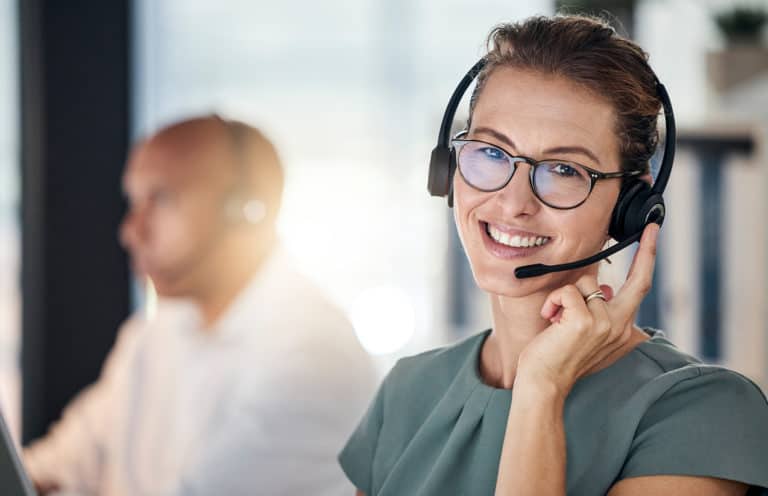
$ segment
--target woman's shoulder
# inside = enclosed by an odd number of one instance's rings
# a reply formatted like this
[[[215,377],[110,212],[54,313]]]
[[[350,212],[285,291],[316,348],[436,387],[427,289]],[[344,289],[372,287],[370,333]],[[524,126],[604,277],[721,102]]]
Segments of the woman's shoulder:
[[[731,393],[738,391],[755,396],[756,399],[765,403],[765,398],[761,389],[752,380],[737,372],[721,366],[708,364],[676,347],[660,330],[646,329],[651,338],[637,346],[633,351],[638,365],[634,367],[635,373],[641,375],[646,380],[645,389],[654,390],[659,396],[668,396],[676,392],[705,388],[708,394]]]
[[[398,360],[392,371],[399,376],[408,376],[416,374],[420,375],[437,376],[452,375],[451,372],[456,373],[470,361],[474,361],[477,357],[477,353],[481,344],[490,331],[486,330],[472,335],[445,346],[432,349],[413,355],[404,357]]]
[[[580,422],[589,419],[603,418],[618,425],[632,425],[642,431],[646,428],[660,429],[662,425],[675,427],[670,435],[685,432],[678,426],[688,424],[727,430],[737,411],[743,427],[748,431],[760,424],[768,425],[768,402],[761,388],[745,375],[721,366],[707,364],[679,349],[660,331],[648,329],[649,339],[639,344],[628,354],[610,366],[579,381],[569,397],[574,418]],[[757,428],[764,440],[768,447],[768,429]],[[604,414],[596,413],[596,408]]]
[[[645,330],[652,336],[612,365],[580,381],[569,396],[565,420],[571,444],[591,454],[576,457],[572,466],[575,473],[591,473],[593,460],[600,458],[610,467],[613,462],[620,473],[618,479],[655,475],[689,475],[717,477],[741,481],[758,486],[768,486],[768,459],[763,455],[768,444],[768,403],[761,389],[746,376],[723,367],[707,364],[679,349],[659,331]],[[615,477],[612,467],[609,476]]]
[[[688,396],[688,401],[692,400],[691,395],[699,395],[712,398],[723,396],[739,396],[739,401],[749,400],[754,408],[768,406],[762,391],[755,383],[742,374],[720,366],[706,364],[697,358],[677,348],[661,331],[653,329],[643,329],[650,335],[649,339],[638,344],[632,351],[610,366],[582,379],[575,389],[576,396],[609,398],[614,409],[625,405],[635,412],[643,412],[659,401],[670,402],[681,396]]]
[[[396,395],[403,399],[413,396],[440,396],[454,384],[458,381],[463,383],[472,380],[480,347],[489,331],[487,330],[462,339],[449,345],[433,349],[414,355],[400,358],[386,378],[385,385],[390,395]]]
[[[768,401],[759,386],[743,374],[720,366],[705,364],[664,343],[652,342],[640,348],[646,359],[653,359],[658,369],[656,375],[639,388],[622,410],[627,418],[637,415],[629,457],[619,478],[659,474],[704,475],[735,480],[762,487],[768,487],[768,460],[764,455],[768,442]]]
[[[633,351],[643,357],[647,365],[661,373],[665,373],[686,367],[692,365],[701,365],[702,361],[692,355],[686,353],[674,345],[667,337],[663,331],[652,328],[644,328],[643,331],[649,335],[649,339],[640,343]]]

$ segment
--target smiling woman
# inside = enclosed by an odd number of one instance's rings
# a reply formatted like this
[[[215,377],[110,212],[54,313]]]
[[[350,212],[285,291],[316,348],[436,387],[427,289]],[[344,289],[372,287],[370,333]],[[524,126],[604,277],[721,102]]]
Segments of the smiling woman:
[[[517,162],[516,169],[529,173],[516,175],[488,189],[478,188],[475,180],[467,180],[473,165],[465,160],[466,146],[457,152],[460,175],[456,175],[453,183],[455,199],[454,218],[478,286],[491,293],[516,296],[562,286],[573,280],[574,273],[557,273],[543,277],[520,280],[514,276],[514,269],[521,264],[509,262],[523,258],[548,264],[583,258],[599,251],[608,239],[607,226],[622,183],[615,179],[597,181],[592,188],[589,171],[575,161],[586,161],[595,174],[621,172],[618,144],[613,132],[614,118],[611,104],[564,77],[504,66],[497,69],[483,84],[482,94],[475,102],[468,137],[487,140],[486,149],[499,150],[502,142],[514,151],[508,153],[537,157],[529,162]],[[513,247],[495,240],[487,234],[492,229],[513,238],[546,237],[548,242],[533,249]],[[483,256],[487,252],[494,253],[493,257]]]
[[[645,228],[627,280],[619,290],[598,283],[595,264],[528,278],[516,278],[516,269],[531,263],[558,264],[597,253],[611,238],[613,209],[638,177],[651,182],[647,164],[658,143],[656,123],[662,104],[658,83],[643,51],[598,19],[561,15],[495,27],[471,103],[468,127],[450,145],[458,172],[451,179],[455,223],[476,282],[490,299],[494,327],[454,345],[400,360],[386,378],[368,411],[339,457],[342,466],[359,493],[370,496],[467,494],[480,495],[736,495],[768,487],[768,403],[759,388],[744,377],[727,369],[706,365],[678,350],[659,330],[638,328],[634,322],[640,302],[651,287],[659,226],[651,222]]]

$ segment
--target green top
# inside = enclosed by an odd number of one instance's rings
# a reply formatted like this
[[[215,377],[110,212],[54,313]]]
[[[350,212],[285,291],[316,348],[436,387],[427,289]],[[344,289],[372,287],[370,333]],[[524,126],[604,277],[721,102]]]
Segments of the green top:
[[[567,495],[603,495],[620,479],[637,476],[666,474],[719,477],[768,488],[768,402],[758,387],[744,376],[720,367],[705,365],[675,348],[660,331],[645,329],[652,337],[610,366],[578,381],[565,402],[564,419],[567,449]],[[371,406],[338,458],[351,483],[369,496],[438,495],[492,495],[495,489],[499,461],[513,392],[483,384],[479,374],[479,351],[490,330],[450,346],[401,359],[384,380]]]

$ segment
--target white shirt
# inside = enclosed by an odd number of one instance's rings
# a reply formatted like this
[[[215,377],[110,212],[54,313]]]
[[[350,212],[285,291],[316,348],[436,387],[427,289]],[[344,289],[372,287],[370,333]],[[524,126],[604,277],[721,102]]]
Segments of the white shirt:
[[[98,381],[79,394],[46,436],[24,450],[25,465],[35,481],[54,482],[69,492],[109,496],[202,495],[330,495],[351,494],[352,490],[335,458],[372,397],[377,379],[369,357],[362,350],[347,319],[323,297],[320,291],[291,268],[291,261],[279,251],[271,256],[211,331],[203,331],[197,310],[189,303],[162,301],[152,321],[136,314],[123,325]]]

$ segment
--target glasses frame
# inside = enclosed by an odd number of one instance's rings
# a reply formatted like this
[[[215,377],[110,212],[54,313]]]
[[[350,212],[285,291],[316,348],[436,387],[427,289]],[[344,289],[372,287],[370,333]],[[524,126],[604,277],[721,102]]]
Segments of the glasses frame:
[[[529,170],[529,183],[534,196],[545,205],[558,210],[569,210],[581,206],[589,197],[598,180],[635,177],[643,174],[642,170],[628,171],[606,172],[598,171],[571,160],[552,158],[546,158],[539,160],[524,156],[513,154],[500,145],[482,140],[475,139],[455,138],[450,141],[455,154],[457,168],[463,180],[471,187],[479,191],[488,192],[499,191],[508,185],[515,173],[519,162],[525,162],[530,165]],[[585,198],[573,206],[563,207],[553,205],[541,198],[534,184],[535,170],[544,162],[551,162],[559,161],[580,167],[586,171],[590,179],[590,186]],[[462,148],[469,143],[481,143],[501,150],[506,156],[511,166],[509,175],[502,185],[493,189],[483,189],[472,184],[464,175],[462,171],[459,158]]]

